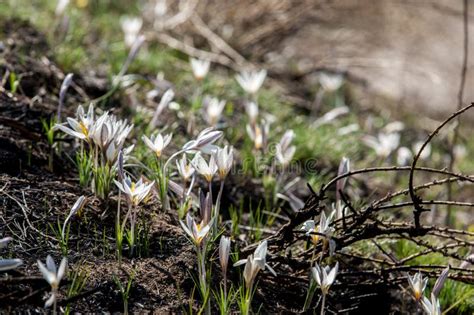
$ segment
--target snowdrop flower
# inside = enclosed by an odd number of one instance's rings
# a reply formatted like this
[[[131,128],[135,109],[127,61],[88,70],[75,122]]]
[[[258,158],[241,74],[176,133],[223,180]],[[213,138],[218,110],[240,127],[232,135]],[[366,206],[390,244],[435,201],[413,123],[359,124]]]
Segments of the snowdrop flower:
[[[129,177],[125,177],[121,183],[114,179],[116,185],[123,193],[127,195],[133,206],[137,206],[146,198],[147,198],[154,184],[154,181],[147,185],[143,181],[141,177],[137,182],[133,182]]]
[[[253,126],[249,125],[246,126],[247,132],[249,136],[254,143],[254,146],[256,150],[260,150],[264,148],[266,144],[267,137],[269,133],[269,124],[264,121],[263,121],[261,126],[257,125],[257,124]]]
[[[320,73],[319,78],[319,82],[324,91],[329,92],[333,92],[337,90],[342,86],[343,82],[343,76],[339,74]]]
[[[54,128],[62,131],[70,135],[83,140],[89,141],[90,137],[90,132],[92,127],[94,123],[94,108],[92,104],[88,108],[87,114],[84,113],[84,109],[81,104],[76,111],[76,119],[68,117],[66,122],[69,124],[70,128],[65,125],[67,124],[56,124]]]
[[[416,300],[419,301],[422,299],[424,290],[425,290],[428,280],[428,278],[423,278],[423,277],[419,271],[418,273],[413,276],[408,275],[408,281],[413,292],[413,294]]]
[[[219,249],[219,257],[220,265],[224,276],[227,272],[228,263],[230,252],[230,247],[231,243],[230,238],[225,236],[221,236],[220,240]]]
[[[55,11],[55,15],[57,16],[61,16],[64,12],[66,8],[69,4],[70,0],[59,0],[56,7]]]
[[[294,137],[294,133],[293,130],[289,130],[285,132],[285,133],[278,144],[276,146],[276,155],[278,162],[284,166],[285,166],[289,163],[290,163],[294,155],[296,149],[295,146],[291,146],[291,143]]]
[[[57,291],[59,287],[59,283],[65,274],[67,265],[67,258],[65,257],[62,258],[59,268],[58,269],[54,261],[50,255],[48,255],[46,261],[46,266],[39,260],[37,261],[39,269],[46,281],[50,284],[52,291],[51,297],[45,302],[45,307],[49,307],[56,303],[57,295]]]
[[[202,222],[200,224],[196,224],[195,219],[188,213],[186,219],[186,223],[180,220],[181,226],[187,235],[189,236],[196,246],[200,246],[203,240],[205,239],[209,232],[212,224],[213,219],[206,223]]]
[[[191,162],[198,173],[202,175],[206,180],[209,184],[212,180],[218,169],[218,167],[215,160],[214,155],[211,155],[210,158],[209,163],[207,163],[200,153],[197,153],[193,160]]]
[[[429,158],[431,154],[431,145],[432,144],[428,143],[423,150],[420,155],[420,159],[425,160]],[[413,151],[416,155],[421,148],[424,142],[422,141],[418,141],[420,142],[416,142],[413,146]]]
[[[142,19],[139,17],[123,17],[120,21],[123,33],[124,33],[124,38],[125,44],[127,47],[131,47],[137,39],[143,23]]]
[[[313,244],[317,244],[323,234],[327,238],[331,238],[333,231],[334,233],[334,228],[330,227],[336,211],[332,211],[330,215],[327,218],[323,210],[320,216],[320,221],[317,227],[314,220],[309,220],[303,223],[301,230],[305,231],[307,236],[311,236],[311,240]],[[319,234],[310,234],[314,232]]]
[[[244,71],[237,75],[236,74],[236,79],[244,91],[249,94],[255,94],[261,87],[265,79],[267,74],[267,70],[261,69],[263,70],[250,72],[248,71]]]
[[[210,64],[211,64],[209,60],[201,60],[194,58],[190,58],[190,62],[193,74],[195,78],[199,81],[204,79],[208,73],[210,68]]]
[[[182,158],[181,159],[176,161],[177,168],[180,175],[186,183],[189,180],[194,173],[195,169],[190,162],[189,164],[187,160],[186,154],[183,154]]]
[[[182,150],[186,152],[197,150],[202,151],[200,152],[206,153],[215,151],[215,146],[212,144],[219,139],[223,135],[222,131],[215,130],[211,127],[207,128],[200,132],[196,139],[188,142],[184,145]]]
[[[238,261],[233,265],[234,267],[239,266],[245,264],[244,273],[244,279],[248,288],[251,288],[257,275],[260,270],[265,270],[266,267],[276,277],[276,272],[266,263],[267,245],[267,241],[265,240],[259,244],[254,253],[248,256],[247,259],[243,259]]]
[[[143,134],[142,139],[149,148],[155,153],[158,158],[160,158],[164,149],[168,146],[172,138],[172,134],[170,134],[163,136],[159,134],[154,137],[152,135],[151,139],[144,135]]]
[[[364,143],[368,146],[375,150],[376,154],[381,157],[385,158],[389,156],[391,152],[395,150],[398,146],[400,141],[400,133],[382,133],[382,132],[378,134],[377,138],[371,136],[367,136],[363,138]]]
[[[337,275],[338,269],[338,263],[336,263],[335,267],[331,269],[330,269],[329,265],[322,268],[317,264],[311,270],[313,277],[316,281],[320,287],[323,294],[323,295],[327,295],[329,291],[330,287],[334,282]]]
[[[431,300],[423,296],[422,305],[425,312],[429,315],[441,315],[442,313],[439,299],[433,294],[431,294]]]
[[[203,105],[204,113],[204,118],[207,123],[212,126],[215,126],[219,120],[222,114],[224,108],[226,104],[226,100],[220,100],[216,98],[212,98],[206,97],[204,100],[204,107]]]
[[[230,147],[226,146],[222,149],[218,148],[215,155],[215,159],[220,180],[223,181],[229,172],[232,166],[233,160],[233,148],[231,145]]]
[[[250,101],[252,102],[246,102],[245,107],[246,112],[249,118],[250,122],[251,125],[255,125],[256,123],[259,112],[258,104],[256,102]]]
[[[400,147],[397,151],[397,164],[403,166],[409,165],[413,157],[411,150],[406,147]]]

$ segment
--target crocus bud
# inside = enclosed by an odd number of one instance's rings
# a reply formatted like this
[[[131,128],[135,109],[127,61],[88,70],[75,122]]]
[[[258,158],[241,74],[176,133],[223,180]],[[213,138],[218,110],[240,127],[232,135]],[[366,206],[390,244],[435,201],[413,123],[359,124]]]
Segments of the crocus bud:
[[[230,247],[231,243],[230,238],[225,236],[221,236],[220,240],[219,249],[219,253],[220,265],[222,269],[223,274],[226,275],[227,271],[229,257],[230,251]]]

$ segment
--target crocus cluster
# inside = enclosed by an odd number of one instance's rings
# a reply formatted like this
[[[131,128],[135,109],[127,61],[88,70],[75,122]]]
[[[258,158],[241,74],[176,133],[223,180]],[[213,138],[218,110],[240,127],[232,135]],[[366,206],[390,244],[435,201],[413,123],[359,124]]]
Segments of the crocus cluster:
[[[116,116],[106,112],[96,118],[93,105],[91,104],[88,109],[87,114],[82,106],[78,107],[75,118],[67,117],[67,123],[61,124],[57,124],[55,128],[83,141],[87,147],[87,151],[82,151],[78,153],[84,158],[91,162],[92,166],[90,170],[83,170],[84,174],[88,171],[93,173],[91,184],[93,191],[99,196],[103,198],[107,197],[110,189],[110,185],[116,173],[117,167],[117,160],[119,152],[123,149],[125,161],[133,149],[133,145],[128,147],[124,148],[125,141],[132,129],[134,125],[129,125],[126,120],[119,120]]]

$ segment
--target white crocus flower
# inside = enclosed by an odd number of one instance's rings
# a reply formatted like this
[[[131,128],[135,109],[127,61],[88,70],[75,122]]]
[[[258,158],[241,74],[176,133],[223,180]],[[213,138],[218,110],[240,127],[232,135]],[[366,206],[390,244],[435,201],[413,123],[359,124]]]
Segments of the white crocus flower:
[[[234,267],[239,266],[245,264],[244,273],[244,279],[248,288],[251,288],[257,275],[260,270],[265,270],[266,267],[276,277],[276,272],[266,263],[267,247],[268,244],[266,240],[259,244],[254,253],[248,256],[247,259],[243,259],[238,261],[234,264]]]
[[[147,185],[141,178],[137,182],[133,182],[129,177],[125,177],[121,183],[114,179],[114,181],[118,188],[124,193],[125,193],[134,206],[136,206],[146,198],[147,198],[154,184],[154,181]]]
[[[397,151],[397,164],[401,166],[404,166],[409,165],[413,157],[411,150],[406,147],[400,147]]]
[[[87,201],[87,198],[84,196],[80,196],[76,201],[72,208],[71,209],[63,224],[61,236],[62,235],[63,240],[65,236],[65,231],[66,225],[73,216],[75,215],[79,212],[80,213],[84,207]]]
[[[255,94],[261,87],[266,77],[267,73],[267,71],[263,69],[264,70],[256,71],[244,71],[237,75],[236,74],[236,79],[244,91],[248,93],[249,94]]]
[[[113,170],[117,168],[117,162],[118,156],[123,147],[122,145],[118,145],[114,142],[112,142],[108,147],[106,153],[106,158],[108,163],[113,166]],[[123,149],[123,159],[125,163],[130,157],[130,154],[134,148],[134,144],[129,146]]]
[[[200,246],[203,241],[207,236],[210,230],[213,219],[206,223],[204,222],[197,224],[192,216],[188,213],[186,219],[186,223],[180,220],[181,226],[187,235],[189,236],[196,246]]]
[[[212,98],[206,97],[203,103],[204,103],[203,109],[204,111],[204,115],[203,115],[205,120],[209,125],[214,126],[218,123],[221,116],[224,108],[226,104],[226,100],[220,100],[217,98]]]
[[[227,271],[228,263],[230,252],[230,248],[231,242],[230,238],[225,236],[221,236],[219,246],[219,259],[221,268],[224,275],[226,275]]]
[[[233,160],[233,147],[231,146],[225,146],[223,149],[219,148],[216,153],[215,156],[216,156],[215,160],[217,165],[218,174],[221,181],[225,179],[225,178],[229,172],[232,166]]]
[[[70,0],[59,0],[57,3],[57,5],[55,11],[55,15],[57,16],[61,16],[64,12],[66,8],[69,4]]]
[[[429,315],[441,315],[442,313],[439,299],[433,294],[431,294],[431,300],[423,296],[422,305],[425,312]]]
[[[114,141],[116,147],[121,147],[125,141],[129,134],[133,128],[133,125],[129,125],[126,120],[120,120],[114,115],[110,115],[107,111],[97,119],[94,123],[91,129],[90,133],[90,137],[99,148],[103,151],[107,151],[109,145]]]
[[[182,151],[186,152],[195,151],[200,151],[204,153],[209,153],[215,151],[216,147],[212,144],[216,141],[223,135],[223,131],[214,130],[214,127],[209,127],[200,132],[196,139],[188,142],[183,146]]]
[[[11,270],[16,268],[23,264],[23,261],[20,259],[0,259],[0,272]]]
[[[211,63],[207,60],[202,60],[194,58],[190,58],[190,62],[193,74],[196,79],[200,81],[204,79],[207,75],[209,71]]]
[[[335,211],[332,211],[330,215],[327,218],[324,212],[321,212],[319,225],[317,227],[314,220],[308,220],[302,224],[301,230],[305,231],[307,236],[311,236],[311,240],[313,244],[317,244],[323,235],[327,238],[331,237],[335,229],[330,226],[335,215]],[[315,232],[319,234],[310,234]]]
[[[424,148],[420,155],[420,159],[423,160],[425,160],[429,158],[431,154],[431,145],[429,142]],[[418,142],[416,142],[413,146],[413,151],[416,155],[421,148],[424,142],[422,141]]]
[[[9,270],[14,269],[23,264],[23,261],[20,259],[0,259],[0,272]],[[5,248],[12,239],[11,237],[7,237],[0,239],[0,249]]]
[[[453,149],[454,157],[461,160],[465,158],[467,154],[468,153],[466,148],[464,145],[458,144],[459,145],[455,145]],[[426,148],[425,149],[426,151]]]
[[[160,158],[164,149],[168,146],[172,138],[172,134],[170,134],[163,136],[159,134],[154,137],[152,135],[151,139],[146,136],[142,136],[142,139],[149,148],[155,153],[158,158]]]
[[[320,84],[324,91],[329,92],[333,92],[337,90],[342,86],[343,82],[343,76],[339,74],[320,73],[319,78],[319,80]]]
[[[211,155],[210,158],[209,163],[207,163],[200,153],[197,153],[193,160],[191,162],[198,173],[202,175],[206,180],[209,184],[212,180],[218,169],[218,167],[215,160],[214,155]]]
[[[50,255],[48,255],[46,261],[46,266],[39,260],[37,261],[39,269],[45,279],[50,285],[52,290],[52,294],[50,298],[45,302],[45,307],[49,307],[55,303],[57,298],[57,291],[59,287],[59,283],[65,274],[67,265],[67,258],[63,257],[60,264],[58,269],[54,261]]]
[[[89,107],[87,114],[84,113],[84,108],[80,105],[77,110],[75,119],[68,117],[67,120],[67,124],[69,124],[70,128],[66,126],[66,123],[62,124],[56,124],[54,128],[62,131],[68,134],[80,139],[89,141],[90,137],[90,132],[92,127],[94,123],[94,108],[92,104]]]
[[[255,102],[247,102],[245,105],[245,109],[250,121],[251,126],[252,125],[255,125],[258,117],[259,111],[258,104]]]
[[[168,11],[168,7],[167,0],[157,0],[154,7],[154,12],[155,20],[157,19],[161,19],[166,15]]]
[[[101,150],[105,150],[112,137],[112,132],[107,126],[106,122],[109,118],[108,112],[106,112],[96,119],[92,125],[89,133],[92,140]]]
[[[266,140],[269,132],[269,124],[264,121],[262,121],[262,125],[255,124],[254,126],[248,125],[246,126],[247,132],[249,136],[254,143],[255,150],[259,150],[264,148],[266,144]]]
[[[317,264],[311,270],[313,277],[316,281],[317,283],[320,287],[323,294],[323,295],[327,295],[329,291],[330,287],[334,282],[338,272],[338,263],[336,263],[335,267],[331,269],[330,269],[329,265],[322,268]]]
[[[183,154],[182,158],[176,161],[176,165],[179,173],[185,182],[189,181],[189,180],[194,173],[195,169],[190,162],[189,164],[187,160],[186,154]]]
[[[391,152],[398,148],[400,140],[400,133],[384,133],[380,132],[376,138],[372,136],[367,136],[363,138],[364,143],[375,151],[378,156],[385,158],[389,156]]]
[[[279,163],[285,166],[289,163],[290,163],[294,155],[296,150],[296,146],[291,146],[291,143],[294,137],[294,133],[293,130],[289,130],[285,132],[285,133],[278,144],[276,146],[276,157]]]
[[[419,272],[413,276],[408,275],[408,281],[412,290],[414,296],[417,301],[421,300],[424,296],[423,295],[425,289],[428,281],[428,278],[423,278],[422,274]]]
[[[124,40],[125,44],[127,47],[131,47],[137,39],[143,23],[142,19],[139,17],[123,17],[120,21],[122,30],[124,34]]]

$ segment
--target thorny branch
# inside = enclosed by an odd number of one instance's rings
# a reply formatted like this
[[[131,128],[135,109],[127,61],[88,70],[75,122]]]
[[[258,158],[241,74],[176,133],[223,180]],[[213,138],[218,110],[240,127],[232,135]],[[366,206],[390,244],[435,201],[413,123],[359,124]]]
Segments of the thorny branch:
[[[289,221],[278,230],[276,234],[268,236],[266,239],[275,252],[284,252],[289,245],[308,240],[304,231],[299,230],[299,226],[307,220],[314,219],[326,208],[325,201],[329,198],[328,193],[338,180],[360,174],[409,172],[408,188],[389,193],[365,206],[355,206],[346,192],[341,192],[340,196],[349,213],[331,223],[335,230],[331,238],[336,244],[335,255],[344,257],[347,264],[358,260],[372,265],[371,271],[359,271],[351,269],[344,275],[358,276],[352,284],[373,283],[384,283],[391,286],[407,280],[403,276],[408,272],[422,271],[426,275],[436,277],[445,266],[437,265],[416,265],[417,259],[435,253],[444,256],[451,265],[449,278],[468,283],[474,283],[473,268],[469,269],[470,259],[461,254],[463,249],[474,246],[474,233],[466,231],[430,225],[421,225],[420,214],[430,205],[441,205],[474,208],[474,202],[450,200],[423,200],[416,195],[417,191],[430,189],[435,186],[457,182],[474,183],[474,176],[456,173],[451,170],[415,166],[422,151],[445,125],[474,106],[474,103],[455,112],[437,127],[428,137],[414,158],[412,165],[407,167],[375,167],[351,171],[333,178],[316,193],[309,185],[311,194],[301,211],[288,215]],[[312,250],[305,250],[285,256],[275,255],[272,260],[277,261],[279,268],[290,268],[294,272],[303,276],[310,265]],[[404,207],[414,207],[415,223],[388,221],[377,214]],[[420,250],[405,257],[397,257],[392,253],[386,240],[402,240],[411,242]],[[448,176],[415,186],[413,180],[415,171]],[[367,253],[346,250],[349,246],[353,246],[364,240],[370,240],[374,248]],[[330,254],[324,251],[320,243],[315,250],[325,258]],[[394,201],[402,195],[410,195],[411,201]],[[241,252],[245,255],[255,248],[255,244],[248,246]]]

